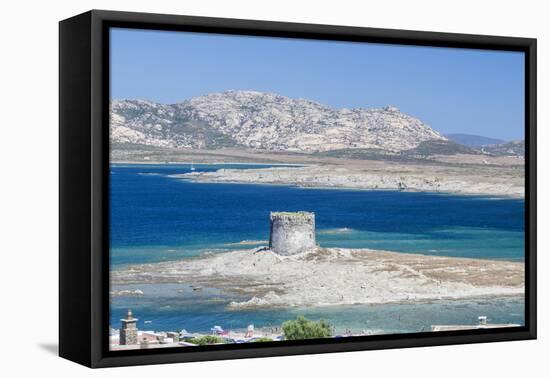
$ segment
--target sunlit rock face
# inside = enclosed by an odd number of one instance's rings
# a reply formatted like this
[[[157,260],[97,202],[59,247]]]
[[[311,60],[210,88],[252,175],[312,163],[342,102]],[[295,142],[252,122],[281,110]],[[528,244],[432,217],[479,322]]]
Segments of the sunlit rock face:
[[[228,147],[246,148],[267,151],[282,151],[304,153],[316,153],[344,149],[371,149],[383,151],[397,152],[411,149],[426,141],[446,141],[447,139],[416,118],[401,112],[397,107],[390,106],[380,109],[338,109],[306,99],[294,99],[276,94],[251,91],[227,91],[193,98],[177,104],[163,104],[141,100],[113,100],[111,104],[111,142],[115,145],[141,145],[164,148],[214,149]]]

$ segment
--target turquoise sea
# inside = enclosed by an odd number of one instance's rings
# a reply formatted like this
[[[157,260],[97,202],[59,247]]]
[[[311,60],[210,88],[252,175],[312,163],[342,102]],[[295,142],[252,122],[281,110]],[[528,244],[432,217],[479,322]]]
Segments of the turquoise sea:
[[[196,256],[205,251],[218,252],[265,245],[269,237],[269,211],[307,211],[316,212],[317,240],[321,246],[331,247],[368,248],[434,255],[524,261],[524,200],[409,192],[313,189],[303,189],[290,186],[193,183],[170,176],[191,171],[189,165],[111,165],[111,269],[119,269],[129,264],[165,261]],[[146,285],[141,288],[145,295],[137,297],[114,297],[111,304],[111,324],[116,328],[120,318],[127,308],[132,308],[142,323],[137,326],[158,330],[208,331],[214,324],[229,328],[244,328],[252,322],[258,327],[280,325],[284,320],[303,314],[311,318],[328,320],[338,329],[368,330],[374,332],[415,332],[435,324],[467,324],[476,321],[478,315],[488,315],[489,321],[523,324],[524,306],[521,298],[476,301],[448,301],[411,305],[339,306],[326,308],[248,311],[229,311],[224,307],[231,299],[227,294],[210,290],[194,292],[183,285]],[[195,165],[197,171],[211,171],[223,168],[257,168],[259,165]]]

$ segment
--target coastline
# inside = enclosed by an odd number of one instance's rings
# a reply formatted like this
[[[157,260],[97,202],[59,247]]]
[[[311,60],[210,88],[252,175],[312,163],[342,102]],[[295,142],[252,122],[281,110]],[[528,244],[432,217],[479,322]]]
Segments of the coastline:
[[[290,185],[302,188],[340,189],[363,190],[386,190],[428,192],[461,195],[475,195],[510,198],[524,198],[523,178],[510,175],[489,175],[485,172],[479,173],[474,171],[446,172],[440,170],[413,168],[409,167],[408,171],[385,169],[368,170],[354,167],[308,165],[296,167],[277,167],[250,169],[220,169],[214,172],[194,172],[171,175],[171,177],[195,182],[208,183]]]
[[[198,320],[193,313],[186,313],[187,307],[184,303],[168,312],[162,311],[149,312],[148,308],[132,307],[135,314],[140,316],[138,335],[151,337],[151,341],[155,342],[155,336],[159,336],[158,343],[149,344],[149,347],[180,346],[194,346],[192,339],[212,334],[212,325],[217,325],[224,330],[222,337],[225,343],[254,343],[261,337],[277,341],[284,339],[283,322],[302,316],[314,321],[323,320],[329,323],[333,330],[332,338],[442,331],[518,327],[525,324],[520,314],[524,304],[524,297],[503,297],[499,298],[452,300],[444,300],[403,304],[358,305],[301,309],[297,308],[286,310],[279,309],[254,311],[254,316],[245,315],[240,311],[226,311],[226,316],[221,317],[211,314]],[[128,306],[118,305],[115,315],[111,315],[111,347],[119,351],[118,334],[119,319],[123,318]],[[171,344],[168,338],[178,332],[180,342]],[[480,324],[478,316],[487,316],[488,320],[487,324]],[[248,332],[250,324],[254,325],[252,333]]]
[[[314,307],[362,304],[417,303],[446,299],[458,299],[496,297],[518,297],[524,295],[524,264],[515,262],[432,256],[365,249],[319,248],[302,254],[282,257],[267,249],[260,248],[234,251],[170,262],[134,265],[110,273],[112,285],[174,283],[213,288],[239,295],[249,299],[230,303],[227,308],[235,310],[286,307]]]
[[[110,161],[109,165],[166,165],[171,166],[184,165],[189,165],[193,164],[198,165],[232,165],[255,166],[289,166],[296,167],[307,166],[310,164],[288,163],[275,163],[263,162],[237,161],[233,162],[221,161],[214,161],[206,163],[200,162],[195,162],[191,160],[187,161],[135,161],[131,160],[125,161],[120,161],[116,160],[114,161]]]

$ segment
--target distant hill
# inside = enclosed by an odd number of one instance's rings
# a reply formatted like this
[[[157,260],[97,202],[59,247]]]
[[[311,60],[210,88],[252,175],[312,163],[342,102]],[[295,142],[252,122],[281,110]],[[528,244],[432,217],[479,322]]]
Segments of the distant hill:
[[[435,140],[431,141],[425,141],[421,142],[418,146],[412,149],[401,152],[404,156],[425,157],[436,155],[444,155],[467,154],[480,154],[481,152],[472,148],[465,146],[465,145],[456,143],[452,141]]]
[[[417,118],[400,112],[397,108],[390,106],[379,109],[336,109],[307,99],[294,99],[275,94],[250,91],[227,91],[193,98],[177,104],[166,105],[144,100],[114,100],[111,104],[111,145],[116,149],[130,149],[138,145],[175,149],[183,148],[204,149],[217,149],[225,147],[244,148],[274,152],[317,153],[333,150],[357,149],[396,152],[405,151],[418,147],[422,142],[435,141],[446,141],[447,139]]]
[[[483,146],[487,145],[491,145],[502,144],[506,142],[505,140],[497,139],[478,135],[470,134],[465,134],[456,133],[452,134],[446,134],[445,137],[451,141],[468,147],[474,148]]]
[[[525,157],[525,143],[524,139],[519,141],[514,141],[501,144],[484,146],[479,149],[484,153],[495,156],[506,156]]]
[[[424,159],[436,155],[444,155],[467,154],[479,155],[483,153],[479,150],[467,147],[463,145],[446,140],[432,140],[421,142],[414,148],[397,152],[390,152],[380,149],[341,149],[322,152],[317,154],[319,156],[358,159],[385,160],[400,161]]]

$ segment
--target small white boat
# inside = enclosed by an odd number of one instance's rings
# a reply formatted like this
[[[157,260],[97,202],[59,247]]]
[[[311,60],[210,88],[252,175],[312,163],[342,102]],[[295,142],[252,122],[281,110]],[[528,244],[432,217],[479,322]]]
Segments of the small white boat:
[[[191,163],[190,169],[191,171],[195,171],[195,169],[193,161]]]

